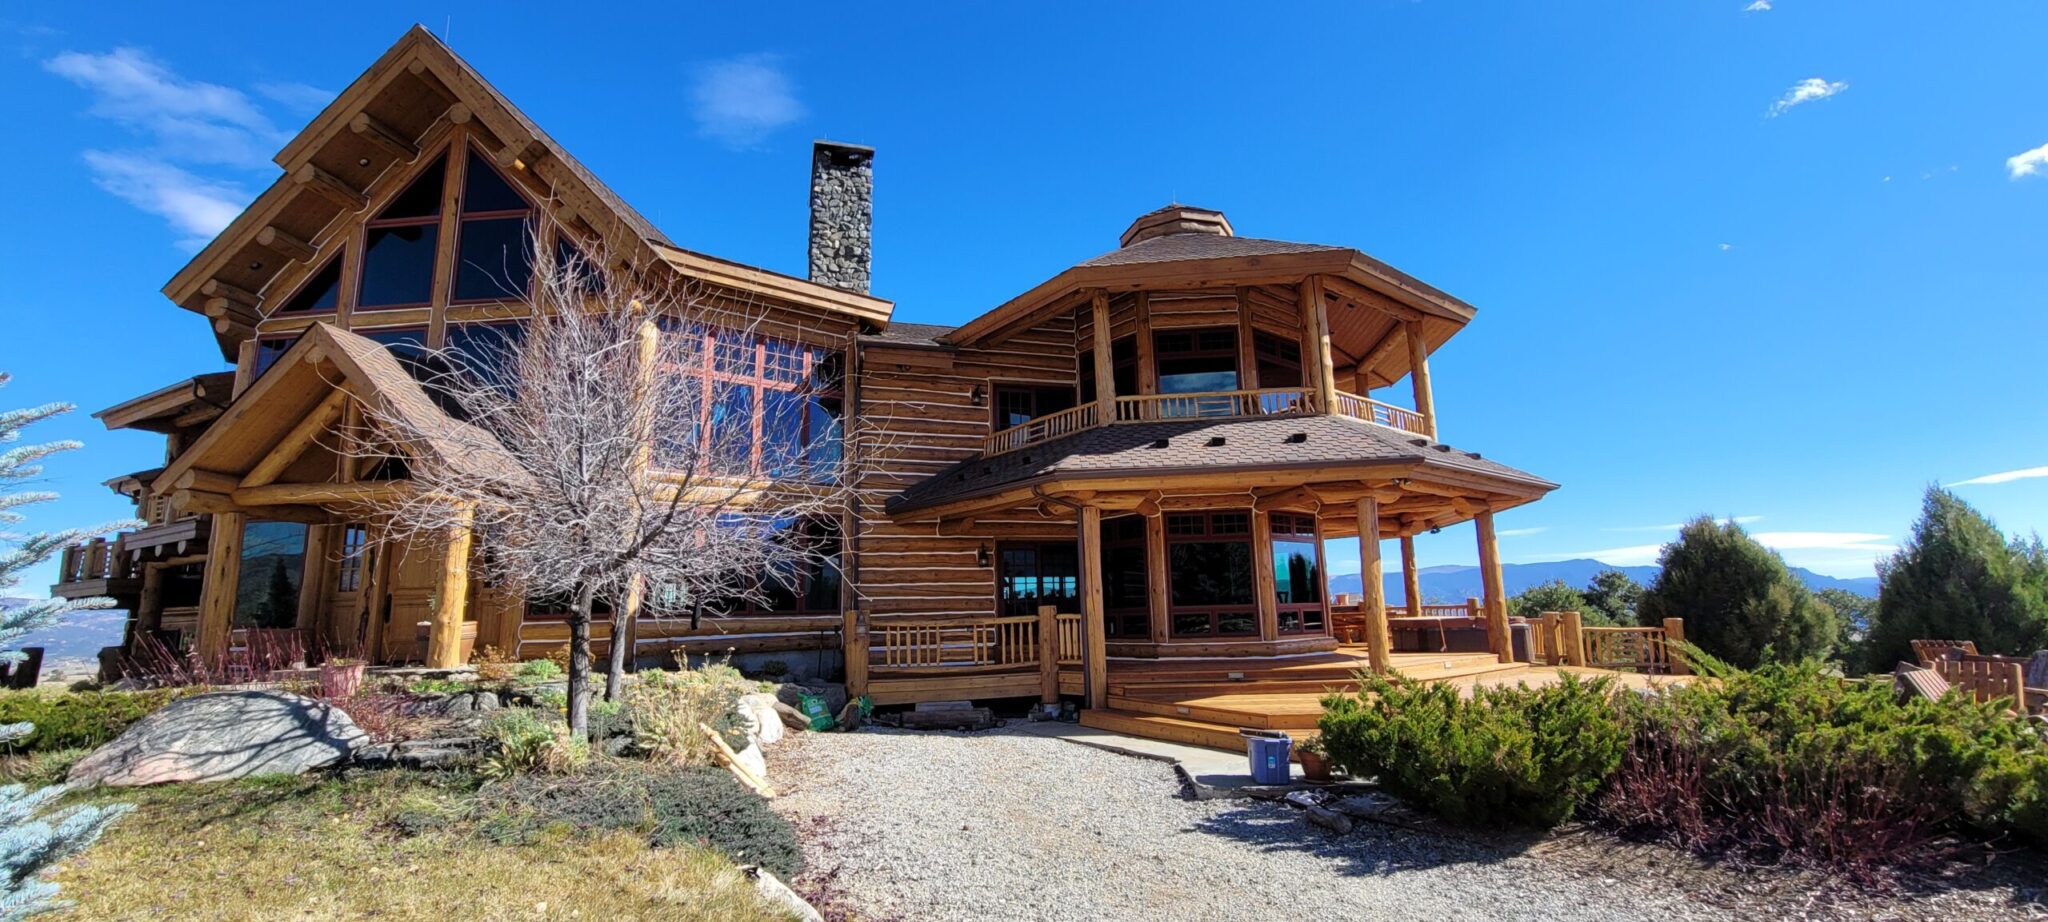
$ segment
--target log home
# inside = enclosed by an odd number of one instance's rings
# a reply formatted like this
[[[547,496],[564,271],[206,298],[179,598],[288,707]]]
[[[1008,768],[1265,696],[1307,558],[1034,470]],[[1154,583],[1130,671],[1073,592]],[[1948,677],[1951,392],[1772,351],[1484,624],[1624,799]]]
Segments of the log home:
[[[769,605],[720,612],[700,624],[645,618],[627,640],[641,658],[717,650],[822,659],[881,704],[937,699],[1077,696],[1104,725],[1155,718],[1166,736],[1185,705],[1148,716],[1139,685],[1186,686],[1262,677],[1310,686],[1408,662],[1445,674],[1517,668],[1493,525],[1496,513],[1541,498],[1555,485],[1444,440],[1431,395],[1429,358],[1474,319],[1473,307],[1353,248],[1240,236],[1222,212],[1176,204],[1136,217],[1110,251],[1072,266],[955,328],[898,322],[869,287],[872,149],[819,141],[812,157],[811,278],[796,278],[687,250],[665,236],[430,33],[415,26],[277,154],[278,179],[163,288],[170,301],[207,322],[231,371],[205,373],[100,412],[105,424],[166,434],[166,464],[109,482],[136,501],[148,527],[68,552],[59,595],[113,594],[133,613],[129,642],[146,635],[207,658],[229,656],[259,632],[290,632],[310,650],[358,651],[378,662],[455,666],[487,646],[533,658],[565,643],[560,613],[469,576],[469,541],[380,541],[378,522],[348,520],[348,500],[402,485],[403,471],[367,470],[335,453],[333,433],[371,403],[424,417],[441,413],[409,372],[422,351],[510,335],[503,291],[525,284],[524,228],[544,210],[562,248],[611,253],[763,311],[762,330],[733,350],[752,359],[719,370],[757,410],[774,395],[807,402],[818,420],[858,418],[900,447],[866,474],[841,521],[802,523],[840,551]],[[1485,598],[1447,606],[1420,606],[1412,537],[1470,523],[1485,577]],[[1327,591],[1324,544],[1363,532],[1364,598],[1337,606]],[[1390,611],[1379,590],[1382,542],[1397,541],[1409,607]],[[1522,644],[1523,657],[1575,663],[1584,642],[1549,630]],[[767,356],[802,362],[805,374],[779,375]]]

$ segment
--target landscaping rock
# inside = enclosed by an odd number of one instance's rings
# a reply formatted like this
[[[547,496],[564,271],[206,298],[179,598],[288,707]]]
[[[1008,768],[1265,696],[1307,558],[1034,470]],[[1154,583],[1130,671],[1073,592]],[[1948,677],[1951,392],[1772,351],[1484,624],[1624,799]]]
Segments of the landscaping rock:
[[[1354,822],[1350,816],[1317,805],[1307,808],[1304,815],[1307,821],[1341,835],[1348,833],[1353,829]]]
[[[810,685],[800,685],[791,683],[776,686],[776,699],[793,708],[801,709],[801,696],[806,693],[823,695],[830,713],[836,714],[843,709],[848,699],[847,691],[842,683],[818,683]]]
[[[774,695],[763,693],[744,695],[737,702],[737,713],[750,738],[764,745],[772,745],[781,741],[784,734],[784,726],[776,710],[777,700]]]
[[[298,774],[343,762],[371,741],[347,714],[320,701],[284,692],[250,690],[209,693],[177,699],[131,726],[126,732],[74,765],[67,780],[82,785],[140,786],[164,783],[218,781],[264,774]]]
[[[811,720],[794,707],[777,700],[774,705],[774,710],[786,728],[804,731],[809,731],[811,727]]]

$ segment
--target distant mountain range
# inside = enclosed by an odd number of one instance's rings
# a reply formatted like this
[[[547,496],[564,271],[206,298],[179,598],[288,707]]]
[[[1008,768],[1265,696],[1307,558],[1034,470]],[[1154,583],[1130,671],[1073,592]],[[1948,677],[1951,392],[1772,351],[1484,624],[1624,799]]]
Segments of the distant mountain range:
[[[1646,585],[1660,572],[1657,566],[1614,567],[1593,559],[1574,559],[1554,562],[1502,565],[1504,587],[1510,597],[1537,585],[1560,579],[1575,588],[1584,588],[1601,570],[1612,569],[1621,571],[1640,584]],[[1479,568],[1472,566],[1435,566],[1420,569],[1421,590],[1425,601],[1459,601],[1483,595]],[[1878,588],[1877,577],[1845,579],[1831,577],[1793,566],[1790,570],[1812,590],[1841,589],[1867,597],[1876,597]],[[1357,594],[1362,591],[1360,574],[1344,574],[1330,577],[1330,592]],[[1386,574],[1384,583],[1387,600],[1398,604],[1405,600],[1400,573]]]
[[[101,648],[120,644],[128,613],[120,608],[73,613],[55,626],[25,635],[10,646],[15,649],[38,646],[45,648],[45,663],[63,660],[80,660],[96,663]],[[0,598],[0,610],[9,610],[32,601],[18,598]]]

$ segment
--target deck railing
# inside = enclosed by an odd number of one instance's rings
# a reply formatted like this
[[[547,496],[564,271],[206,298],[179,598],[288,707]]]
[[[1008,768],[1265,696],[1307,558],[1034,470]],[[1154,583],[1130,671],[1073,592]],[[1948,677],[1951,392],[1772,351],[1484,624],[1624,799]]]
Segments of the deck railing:
[[[1335,413],[1368,422],[1420,435],[1428,435],[1428,428],[1423,416],[1417,412],[1346,392],[1338,391],[1334,393]]]
[[[985,438],[983,455],[991,456],[1054,440],[1099,425],[1098,403],[1087,404],[1037,418],[1020,425],[1001,430]]]
[[[58,580],[60,584],[102,579],[122,579],[131,576],[130,560],[124,552],[119,538],[110,542],[102,537],[68,546],[61,552]]]
[[[1057,643],[1055,649],[1057,663],[1062,666],[1083,664],[1083,632],[1082,617],[1077,614],[1060,614],[1056,616]]]
[[[1119,423],[1190,419],[1214,419],[1306,414],[1315,412],[1314,392],[1300,388],[1267,388],[1244,390],[1126,396],[1117,396],[1115,421]]]
[[[917,670],[988,671],[1036,666],[1039,658],[1037,630],[1039,620],[1035,615],[997,618],[892,621],[875,623],[870,627],[871,670]]]

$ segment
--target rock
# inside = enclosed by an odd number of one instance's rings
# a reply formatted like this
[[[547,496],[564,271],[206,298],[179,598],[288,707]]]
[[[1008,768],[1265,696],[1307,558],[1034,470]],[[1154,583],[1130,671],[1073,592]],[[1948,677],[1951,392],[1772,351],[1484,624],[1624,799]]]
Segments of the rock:
[[[605,755],[612,757],[624,756],[634,746],[634,740],[629,736],[615,736],[607,739],[603,742],[601,748]]]
[[[1338,834],[1350,833],[1354,824],[1352,818],[1342,813],[1318,806],[1313,806],[1306,809],[1305,817],[1309,822]]]
[[[938,701],[918,702],[914,704],[913,710],[918,712],[941,711],[963,711],[972,710],[974,706],[970,700],[951,700],[949,701]]]
[[[987,708],[975,708],[967,710],[911,711],[896,715],[900,726],[907,729],[922,729],[985,730],[994,726],[993,712]]]
[[[750,738],[764,745],[772,745],[781,741],[785,728],[776,711],[776,705],[780,703],[772,694],[758,693],[741,696],[737,705],[739,717]]]
[[[836,716],[836,722],[839,729],[849,731],[858,729],[866,720],[858,701],[849,701]]]
[[[777,700],[774,705],[774,711],[786,728],[807,731],[811,730],[811,723],[808,717],[790,705]]]
[[[751,744],[735,753],[737,762],[748,770],[756,778],[765,780],[768,776],[766,763],[764,754],[758,745]]]
[[[248,690],[201,694],[173,700],[73,766],[67,780],[82,785],[136,786],[176,782],[218,781],[264,774],[298,774],[343,762],[371,740],[343,711],[316,700],[284,692]]]
[[[496,693],[487,691],[475,693],[473,697],[473,710],[480,713],[501,710],[502,704]]]
[[[476,755],[473,751],[465,749],[444,749],[421,748],[400,751],[395,760],[404,767],[415,769],[439,769],[448,768],[466,761]]]

